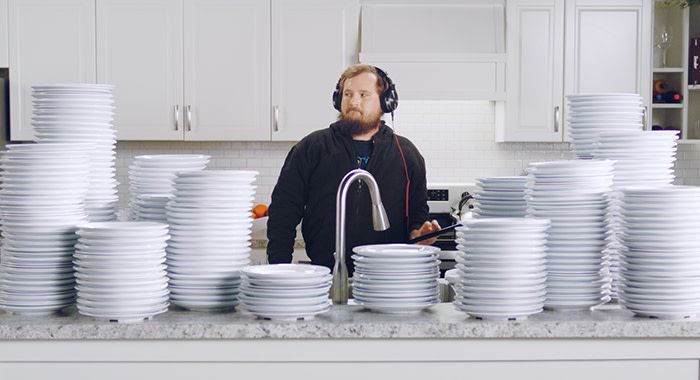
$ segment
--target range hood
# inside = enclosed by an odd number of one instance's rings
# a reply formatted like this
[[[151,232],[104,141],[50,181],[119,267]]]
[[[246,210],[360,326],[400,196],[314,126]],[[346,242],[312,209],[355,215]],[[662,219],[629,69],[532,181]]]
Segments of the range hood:
[[[361,4],[361,37],[360,62],[379,66],[387,72],[396,84],[401,99],[426,100],[505,100],[505,0],[444,0],[440,1],[384,0],[367,0]]]

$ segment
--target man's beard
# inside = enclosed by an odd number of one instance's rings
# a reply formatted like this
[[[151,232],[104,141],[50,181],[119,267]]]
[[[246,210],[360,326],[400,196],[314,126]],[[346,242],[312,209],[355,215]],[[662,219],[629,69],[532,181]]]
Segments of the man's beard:
[[[362,117],[357,119],[348,117],[342,113],[338,115],[338,119],[340,123],[341,128],[352,136],[365,134],[369,132],[378,127],[379,123],[381,119],[381,114],[378,114],[373,117],[367,118]]]

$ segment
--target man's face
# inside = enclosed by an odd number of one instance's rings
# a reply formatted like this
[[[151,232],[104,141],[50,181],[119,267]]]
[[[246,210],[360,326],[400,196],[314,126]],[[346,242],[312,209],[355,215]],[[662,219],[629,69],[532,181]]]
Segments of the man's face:
[[[371,130],[377,126],[382,115],[377,87],[377,77],[372,73],[365,72],[351,78],[346,79],[344,83],[342,100],[341,105],[341,120],[346,122],[354,126],[352,133],[357,134],[365,133]]]

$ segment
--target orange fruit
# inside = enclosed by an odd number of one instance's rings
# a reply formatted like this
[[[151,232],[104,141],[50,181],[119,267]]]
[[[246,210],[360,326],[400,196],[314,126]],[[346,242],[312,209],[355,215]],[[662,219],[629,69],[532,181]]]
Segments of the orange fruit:
[[[257,204],[253,209],[253,213],[257,219],[258,218],[264,217],[268,215],[268,206],[263,204]]]

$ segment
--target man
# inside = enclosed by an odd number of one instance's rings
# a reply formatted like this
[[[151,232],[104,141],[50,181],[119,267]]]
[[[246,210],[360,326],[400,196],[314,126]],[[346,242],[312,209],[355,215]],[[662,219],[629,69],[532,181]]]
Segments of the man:
[[[291,263],[297,224],[302,220],[302,231],[307,253],[313,264],[325,266],[332,269],[334,264],[336,195],[341,180],[350,170],[361,168],[370,172],[377,181],[390,224],[387,231],[373,231],[369,191],[364,183],[353,184],[347,198],[347,262],[349,273],[353,274],[352,248],[359,245],[385,243],[399,243],[440,229],[437,221],[427,222],[428,215],[425,162],[417,149],[408,139],[396,135],[381,119],[383,112],[393,112],[399,100],[393,84],[383,71],[368,65],[353,65],[342,74],[333,97],[334,107],[340,111],[339,119],[328,128],[311,133],[294,146],[287,156],[272,195],[267,226],[268,246],[267,251],[269,263]],[[422,243],[433,244],[434,238]]]

